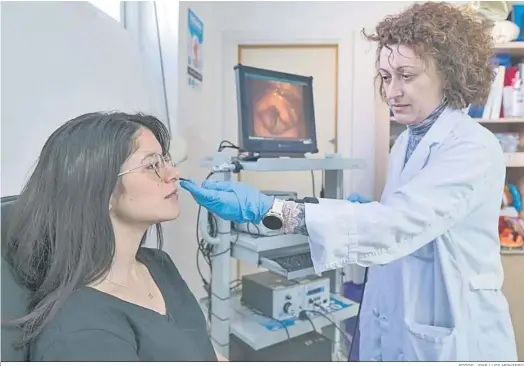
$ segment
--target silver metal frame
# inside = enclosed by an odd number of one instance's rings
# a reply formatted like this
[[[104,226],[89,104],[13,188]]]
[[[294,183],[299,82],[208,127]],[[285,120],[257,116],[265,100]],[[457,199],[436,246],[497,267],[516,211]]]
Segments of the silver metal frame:
[[[260,263],[257,259],[261,248],[246,239],[238,238],[235,248],[231,248],[231,222],[217,218],[219,235],[215,238],[210,236],[207,230],[207,220],[200,219],[199,226],[203,239],[214,246],[214,253],[226,253],[212,258],[211,284],[211,322],[210,327],[211,339],[217,351],[225,357],[229,358],[230,312],[230,283],[231,279],[230,260],[232,256],[241,260],[246,260],[251,263]],[[324,172],[324,182],[325,198],[344,199],[343,176],[343,170],[365,169],[365,162],[360,159],[346,159],[334,154],[322,159],[299,158],[295,159],[263,158],[252,162],[242,162],[243,169],[250,171],[303,171],[320,170]],[[231,171],[228,167],[231,162],[231,157],[225,153],[218,153],[202,161],[201,166],[210,168],[219,173],[215,174],[217,180],[231,180]],[[336,295],[343,295],[343,272],[340,268],[323,274],[331,279],[331,292]],[[334,327],[330,325],[323,328],[323,333],[333,340],[335,357],[339,356],[344,346],[341,333]],[[275,247],[286,246],[284,236],[277,236],[263,238],[264,247]],[[301,242],[300,238],[295,237],[289,237],[291,245]],[[203,209],[201,218],[207,218],[207,212]],[[344,329],[343,323],[339,321],[338,327]]]

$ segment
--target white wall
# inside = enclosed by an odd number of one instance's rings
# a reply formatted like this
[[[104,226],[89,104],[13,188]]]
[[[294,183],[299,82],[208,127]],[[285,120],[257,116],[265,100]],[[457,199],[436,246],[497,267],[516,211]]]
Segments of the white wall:
[[[114,110],[151,112],[153,104],[147,91],[140,54],[132,39],[118,22],[86,2],[2,2],[2,73],[1,88],[2,152],[1,161],[2,177],[1,190],[2,196],[18,194],[28,177],[46,139],[55,129],[66,121],[83,113],[99,110]]]
[[[95,1],[87,1],[120,23],[122,16],[122,7],[123,1],[116,1],[99,0]]]
[[[216,150],[221,139],[221,97],[220,93],[222,80],[221,69],[221,31],[222,19],[217,12],[222,3],[202,2],[180,2],[179,12],[178,45],[177,106],[176,119],[177,133],[188,142],[188,160],[180,166],[182,176],[193,178],[198,181],[204,179],[209,171],[199,167],[199,161]],[[165,225],[166,239],[166,250],[172,257],[186,281],[197,297],[202,297],[205,293],[202,287],[202,282],[196,271],[196,224],[197,206],[192,197],[186,192],[182,192],[180,199],[182,210],[181,216],[171,224]],[[204,22],[204,37],[202,53],[204,58],[203,71],[203,82],[200,90],[189,87],[187,77],[187,11],[189,7]],[[206,263],[201,259],[201,267],[207,279],[209,273]]]
[[[213,17],[212,4],[200,3],[192,4],[192,8],[205,22],[206,36],[205,51],[210,56],[204,74],[205,82],[201,91],[187,90],[184,64],[176,61],[185,59],[186,51],[184,42],[178,43],[178,32],[185,41],[185,18],[187,6],[181,6],[182,21],[179,29],[177,4],[157,3],[168,97],[167,110],[163,99],[158,63],[156,25],[152,23],[153,11],[151,2],[141,4],[141,8],[132,9],[127,15],[137,19],[126,19],[136,27],[128,31],[113,18],[86,2],[2,2],[2,196],[18,194],[30,174],[45,141],[55,129],[69,119],[93,110],[108,110],[139,111],[153,114],[166,121],[168,111],[171,130],[176,133],[180,125],[182,134],[189,142],[190,160],[185,164],[184,174],[195,178],[204,177],[205,172],[196,168],[198,159],[212,151],[220,139],[219,99],[214,96],[220,85],[220,63],[213,64],[213,58],[220,59],[220,33],[214,25],[220,21]],[[165,249],[173,258],[193,291],[199,295],[203,294],[200,278],[197,274],[195,263],[196,244],[194,223],[196,215],[196,204],[187,196],[182,195],[182,215],[179,220],[164,225]],[[154,245],[154,235],[147,244]],[[217,117],[213,123],[211,115]]]
[[[177,96],[178,68],[178,22],[171,19],[178,19],[178,4],[174,2],[132,1],[121,2],[122,16],[121,22],[140,50],[145,70],[147,86],[147,92],[154,103],[152,107],[154,115],[169,126],[171,132],[176,134],[177,122],[176,116],[178,103]],[[110,2],[106,3],[118,4],[119,2]],[[166,87],[164,91],[164,78]]]
[[[179,28],[177,4],[157,3],[164,60],[164,67],[168,99],[166,111],[158,68],[156,26],[152,21],[153,9],[150,2],[140,4],[141,8],[130,9],[128,21],[135,26],[129,32],[119,22],[87,2],[2,2],[2,152],[1,163],[2,177],[1,190],[2,196],[18,194],[31,172],[45,140],[59,126],[69,119],[94,110],[107,110],[140,111],[153,114],[166,121],[168,112],[171,129],[175,134],[178,128],[189,143],[190,160],[182,166],[184,175],[198,179],[204,177],[206,172],[198,167],[199,159],[214,150],[220,140],[220,99],[215,96],[221,85],[220,64],[220,32],[217,27],[221,20],[214,17],[213,5],[208,3],[195,3],[190,6],[205,22],[205,41],[204,50],[209,60],[205,65],[203,89],[199,91],[188,89],[184,63],[177,60],[186,60],[186,43],[178,42],[179,36],[185,41],[187,5],[181,6],[180,16],[183,20]],[[164,224],[165,249],[172,257],[193,291],[199,296],[204,294],[195,264],[196,250],[195,228],[196,204],[188,195],[181,194],[182,214],[178,221]],[[155,244],[153,235],[148,242],[149,247]]]

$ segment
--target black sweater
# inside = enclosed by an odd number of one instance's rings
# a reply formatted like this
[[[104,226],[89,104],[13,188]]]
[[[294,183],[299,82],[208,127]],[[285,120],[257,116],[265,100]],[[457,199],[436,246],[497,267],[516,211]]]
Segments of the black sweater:
[[[140,248],[136,258],[146,265],[163,295],[167,310],[167,315],[162,315],[154,311],[131,303],[97,290],[87,287],[77,290],[68,300],[65,305],[30,346],[30,361],[37,361],[216,361],[217,358],[207,333],[205,318],[195,298],[170,258],[165,252],[156,249]]]

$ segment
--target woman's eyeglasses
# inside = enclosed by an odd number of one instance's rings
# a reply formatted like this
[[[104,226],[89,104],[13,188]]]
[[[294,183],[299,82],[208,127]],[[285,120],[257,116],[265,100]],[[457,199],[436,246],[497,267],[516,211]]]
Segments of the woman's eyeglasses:
[[[170,157],[159,155],[161,154],[155,154],[148,158],[147,163],[141,165],[131,169],[125,171],[118,174],[119,177],[125,174],[131,173],[139,169],[145,168],[148,170],[153,170],[160,180],[166,180],[168,172],[168,168],[176,166],[171,162]]]

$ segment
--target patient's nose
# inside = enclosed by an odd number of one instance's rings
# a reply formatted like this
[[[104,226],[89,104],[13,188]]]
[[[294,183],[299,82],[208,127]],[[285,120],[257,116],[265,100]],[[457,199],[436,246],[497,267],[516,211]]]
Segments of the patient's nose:
[[[166,166],[165,179],[166,182],[169,182],[175,180],[179,180],[180,176],[180,174],[177,168],[174,166],[170,164]]]

